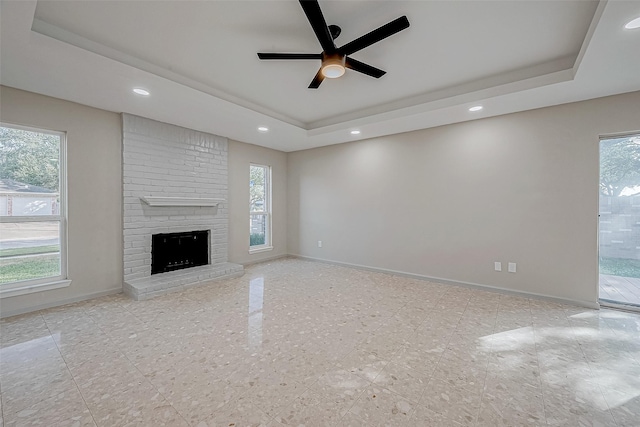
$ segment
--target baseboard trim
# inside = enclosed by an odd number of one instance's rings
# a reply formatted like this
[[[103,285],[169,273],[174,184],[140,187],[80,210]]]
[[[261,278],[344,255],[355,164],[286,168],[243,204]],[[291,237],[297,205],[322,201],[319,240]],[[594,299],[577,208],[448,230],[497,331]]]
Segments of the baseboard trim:
[[[335,265],[369,271],[390,274],[422,280],[426,280],[438,283],[490,291],[498,293],[523,297],[528,298],[532,298],[593,309],[600,309],[600,303],[594,302],[568,299],[541,294],[512,290],[504,288],[487,285],[441,278],[394,270],[337,261],[294,254],[283,254],[263,259],[257,260],[242,264],[244,267],[256,264],[268,262],[284,258],[295,258],[309,261]],[[123,292],[122,287],[118,287],[107,290],[78,296],[35,306],[27,307],[17,310],[3,310],[0,314],[0,318],[5,318],[82,301]]]
[[[337,261],[294,254],[290,254],[289,257],[311,261],[353,268],[363,270],[390,274],[417,279],[430,281],[443,284],[458,286],[482,290],[490,291],[503,294],[518,296],[526,298],[533,298],[552,302],[577,306],[593,309],[600,309],[600,304],[597,302],[593,302],[569,299],[542,294],[514,290],[488,285],[442,278],[400,271]]]
[[[254,260],[251,260],[244,263],[240,263],[244,266],[242,267],[247,267],[253,265],[272,261],[284,258],[290,257],[290,255],[288,254],[278,254],[280,255],[269,256],[271,257],[262,258]]]
[[[6,318],[18,315],[29,313],[73,303],[92,299],[104,296],[116,294],[123,292],[122,286],[108,290],[91,293],[78,296],[35,306],[26,307],[18,310],[3,310],[0,314],[0,318]]]

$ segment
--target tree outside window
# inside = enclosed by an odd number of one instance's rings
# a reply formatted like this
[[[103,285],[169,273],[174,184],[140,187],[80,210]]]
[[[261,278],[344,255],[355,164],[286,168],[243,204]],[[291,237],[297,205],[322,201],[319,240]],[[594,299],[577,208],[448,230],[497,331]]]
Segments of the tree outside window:
[[[0,284],[4,290],[66,278],[63,248],[64,224],[62,194],[62,163],[64,135],[59,133],[7,125],[0,128]]]

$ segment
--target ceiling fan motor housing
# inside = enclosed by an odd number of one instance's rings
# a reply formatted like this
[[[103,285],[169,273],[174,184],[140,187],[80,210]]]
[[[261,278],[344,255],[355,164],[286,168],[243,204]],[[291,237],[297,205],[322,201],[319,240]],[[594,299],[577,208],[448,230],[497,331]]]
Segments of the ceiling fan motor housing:
[[[335,25],[329,25],[328,28],[331,35],[334,40],[341,34],[341,29],[339,26]]]

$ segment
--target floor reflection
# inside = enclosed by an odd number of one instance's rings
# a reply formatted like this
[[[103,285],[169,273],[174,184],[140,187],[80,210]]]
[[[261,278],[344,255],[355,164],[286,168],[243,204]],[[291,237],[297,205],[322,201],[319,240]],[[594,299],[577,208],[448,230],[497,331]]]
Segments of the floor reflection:
[[[640,315],[618,311],[590,309],[299,260],[285,259],[246,267],[245,276],[142,301],[132,301],[123,295],[114,295],[0,321],[0,425],[93,425],[132,425],[141,426],[238,425],[363,425],[439,426],[444,425],[505,426],[640,426]]]
[[[501,375],[521,379],[521,367],[532,359],[538,366],[540,378],[544,386],[563,390],[592,406],[601,410],[616,408],[638,400],[640,395],[640,366],[633,356],[640,346],[637,341],[638,317],[621,312],[591,310],[569,316],[568,319],[542,320],[543,325],[530,326],[499,332],[479,338],[477,350],[499,356]]]
[[[251,348],[260,348],[262,344],[262,330],[263,310],[264,288],[264,277],[259,277],[254,279],[250,280],[249,287],[249,299],[248,332],[248,343]]]
[[[53,333],[45,336],[25,341],[19,341],[14,344],[3,346],[0,350],[0,363],[9,363],[14,356],[19,360],[23,360],[25,357],[36,358],[39,356],[43,355],[52,348],[57,349],[54,339],[60,341],[60,333]]]

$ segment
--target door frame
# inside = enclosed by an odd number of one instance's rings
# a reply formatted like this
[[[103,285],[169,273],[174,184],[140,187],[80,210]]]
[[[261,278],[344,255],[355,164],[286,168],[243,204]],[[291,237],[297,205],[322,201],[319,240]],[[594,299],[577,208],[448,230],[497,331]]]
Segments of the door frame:
[[[636,312],[640,312],[640,301],[637,305],[628,303],[605,300],[600,298],[600,216],[600,199],[601,195],[599,186],[600,184],[601,150],[601,144],[603,140],[621,138],[635,136],[640,136],[640,130],[635,131],[630,131],[614,133],[600,134],[598,138],[597,163],[598,167],[598,178],[597,199],[598,203],[597,212],[597,266],[598,275],[597,281],[597,288],[598,302],[601,307],[610,308],[627,311]]]

